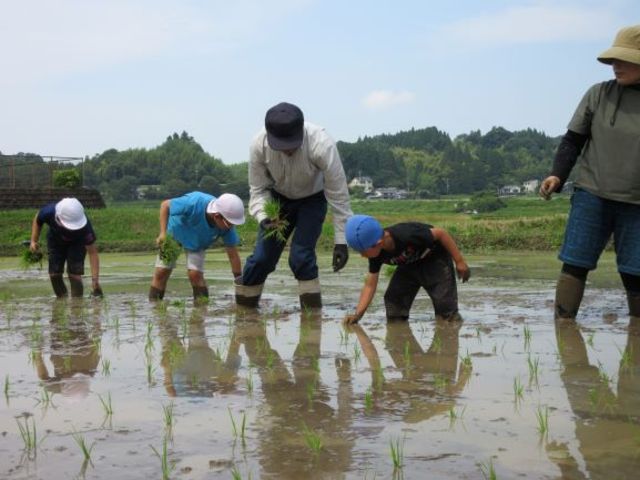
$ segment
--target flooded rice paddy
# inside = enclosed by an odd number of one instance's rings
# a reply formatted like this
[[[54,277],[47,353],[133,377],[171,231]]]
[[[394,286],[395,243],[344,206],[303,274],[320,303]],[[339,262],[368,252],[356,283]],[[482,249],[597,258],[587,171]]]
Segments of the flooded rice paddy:
[[[640,333],[629,331],[625,298],[610,255],[591,279],[577,324],[554,326],[552,308],[555,278],[559,265],[552,254],[469,256],[473,279],[459,288],[462,323],[437,322],[426,295],[418,296],[410,322],[386,324],[381,291],[360,325],[345,329],[340,320],[355,305],[366,269],[364,260],[353,257],[341,274],[329,273],[330,258],[322,258],[321,280],[325,307],[319,312],[300,310],[294,281],[284,265],[269,279],[259,312],[237,310],[224,256],[215,254],[208,261],[211,303],[194,307],[185,274],[176,270],[164,303],[149,304],[146,297],[153,261],[150,256],[102,255],[104,300],[55,301],[44,272],[17,270],[15,259],[0,259],[0,371],[5,393],[0,398],[0,479],[120,478],[234,479],[541,478],[636,478],[640,463]]]

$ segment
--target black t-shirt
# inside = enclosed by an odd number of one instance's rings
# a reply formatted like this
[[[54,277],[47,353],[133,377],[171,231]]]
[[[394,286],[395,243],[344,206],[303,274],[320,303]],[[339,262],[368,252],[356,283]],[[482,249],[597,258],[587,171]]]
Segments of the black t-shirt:
[[[41,226],[46,223],[49,227],[47,237],[48,241],[58,245],[71,244],[92,245],[96,240],[96,235],[88,218],[86,225],[80,229],[76,230],[71,230],[67,229],[58,223],[55,219],[55,207],[56,203],[52,203],[45,206],[38,212],[37,223]]]
[[[433,255],[446,254],[446,250],[435,240],[431,231],[432,225],[416,222],[398,223],[384,229],[391,235],[394,241],[394,250],[390,252],[383,250],[377,257],[369,259],[369,273],[376,273],[380,271],[382,264],[395,265],[403,265],[410,264],[425,260],[432,257]]]

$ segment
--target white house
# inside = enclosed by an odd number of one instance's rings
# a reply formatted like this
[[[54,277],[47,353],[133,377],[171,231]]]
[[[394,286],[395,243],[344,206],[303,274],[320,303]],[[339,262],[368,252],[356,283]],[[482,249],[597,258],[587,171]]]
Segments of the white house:
[[[358,187],[363,188],[364,193],[370,193],[374,190],[372,179],[367,176],[357,176],[359,177],[354,177],[348,185],[349,189],[350,188]]]
[[[523,182],[522,188],[525,194],[526,193],[535,193],[537,192],[540,185],[540,181],[536,179],[534,179]]]
[[[518,185],[506,185],[504,186],[499,188],[499,192],[498,192],[500,196],[513,195],[517,195],[521,193],[522,189],[522,187]]]

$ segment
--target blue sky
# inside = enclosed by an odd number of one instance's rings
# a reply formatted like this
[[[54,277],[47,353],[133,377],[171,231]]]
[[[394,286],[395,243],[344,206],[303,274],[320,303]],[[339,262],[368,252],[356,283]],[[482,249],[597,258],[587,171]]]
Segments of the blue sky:
[[[640,4],[637,0],[583,1],[476,1],[244,0],[174,0],[0,0],[0,149],[2,153],[34,152],[43,155],[90,156],[108,149],[151,148],[163,142],[170,133],[186,130],[210,153],[228,163],[248,160],[248,143],[261,126],[266,109],[282,100],[298,104],[308,120],[325,127],[336,140],[355,141],[358,137],[433,126],[454,136],[474,130],[486,131],[497,125],[513,130],[531,127],[555,136],[562,134],[581,96],[591,84],[611,78],[611,68],[598,63],[594,58],[610,45],[619,27],[640,22]]]

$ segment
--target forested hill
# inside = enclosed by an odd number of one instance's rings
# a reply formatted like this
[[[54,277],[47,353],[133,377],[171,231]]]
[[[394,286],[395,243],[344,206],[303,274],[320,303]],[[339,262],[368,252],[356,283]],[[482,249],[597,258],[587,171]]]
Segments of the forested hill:
[[[372,178],[375,188],[394,187],[408,189],[415,197],[427,197],[450,193],[471,193],[508,184],[520,184],[526,180],[543,178],[548,172],[559,140],[532,129],[514,132],[497,127],[483,135],[478,131],[459,136],[452,140],[449,135],[433,127],[362,138],[352,143],[338,142],[348,180],[360,175]],[[151,149],[134,148],[123,151],[112,149],[84,160],[84,165],[75,167],[84,177],[84,185],[99,189],[107,200],[133,200],[140,197],[142,191],[145,198],[167,198],[198,189],[218,195],[223,192],[231,192],[248,199],[247,163],[228,165],[204,151],[194,138],[184,132],[171,134],[161,145]],[[48,167],[42,158],[33,154],[20,154],[16,156],[0,157],[0,184],[9,173],[15,172],[17,185],[23,180],[32,186],[39,167],[43,171],[41,177],[45,182],[49,178]],[[28,173],[28,177],[21,174],[23,170]]]
[[[86,186],[98,188],[108,200],[132,200],[138,198],[143,190],[144,198],[170,198],[196,189],[218,195],[224,192],[235,193],[244,198],[248,198],[247,163],[228,165],[208,153],[190,136],[184,131],[181,135],[175,133],[167,138],[164,143],[152,149],[130,149],[125,151],[109,150],[84,161],[84,182]]]
[[[548,174],[559,140],[532,129],[511,132],[501,127],[495,127],[483,136],[478,130],[452,139],[448,135],[434,127],[414,129],[394,134],[365,137],[352,143],[338,142],[348,180],[358,176],[367,176],[371,178],[375,187],[402,187],[420,196],[427,196],[451,193],[471,193],[508,184],[519,184],[530,179],[540,179]]]

